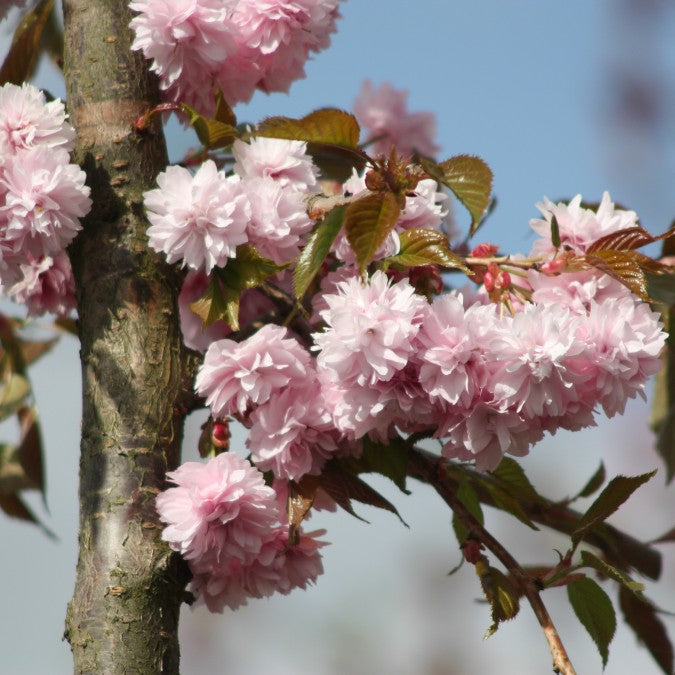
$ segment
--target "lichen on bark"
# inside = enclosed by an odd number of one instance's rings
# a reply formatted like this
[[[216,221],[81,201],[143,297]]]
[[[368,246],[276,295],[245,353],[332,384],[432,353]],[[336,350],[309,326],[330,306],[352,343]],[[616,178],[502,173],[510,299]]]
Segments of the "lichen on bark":
[[[165,472],[178,464],[186,402],[191,392],[190,356],[182,346],[176,301],[180,283],[179,274],[148,249],[142,196],[168,162],[164,138],[158,122],[141,134],[133,130],[134,120],[158,102],[158,89],[141,55],[131,51],[130,13],[125,0],[64,0],[64,60],[68,111],[77,136],[74,158],[86,171],[94,205],[70,251],[77,285],[83,385],[83,410],[80,473],[80,515],[79,556],[75,592],[67,613],[66,631],[78,673],[177,673],[179,656],[177,633],[179,609],[188,575],[183,562],[161,541],[161,527],[154,506],[154,497],[164,486]]]

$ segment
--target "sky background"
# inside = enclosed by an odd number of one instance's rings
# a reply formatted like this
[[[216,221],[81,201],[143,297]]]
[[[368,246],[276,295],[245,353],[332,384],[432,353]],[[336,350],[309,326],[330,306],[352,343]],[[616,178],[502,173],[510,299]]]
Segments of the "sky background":
[[[477,238],[500,244],[505,251],[526,253],[530,249],[529,219],[538,215],[534,204],[545,196],[555,199],[581,195],[596,202],[607,189],[615,200],[637,211],[648,230],[663,231],[675,216],[675,117],[672,113],[675,94],[675,11],[670,3],[653,0],[569,0],[564,3],[536,0],[453,2],[437,0],[346,1],[332,47],[308,64],[306,80],[294,84],[289,95],[257,95],[250,105],[235,109],[240,121],[256,121],[267,115],[301,116],[321,106],[350,108],[364,78],[409,90],[409,109],[436,113],[441,159],[464,153],[480,155],[493,168],[498,207]],[[460,561],[448,511],[433,491],[414,483],[407,498],[389,483],[371,482],[396,504],[410,530],[389,514],[359,507],[370,526],[343,513],[314,515],[309,527],[326,527],[325,573],[312,590],[253,603],[241,610],[214,617],[203,609],[182,611],[181,631],[184,674],[315,675],[382,673],[393,675],[444,675],[494,672],[533,675],[551,670],[547,645],[528,606],[486,642],[482,636],[491,622],[473,571],[467,564],[451,578],[446,573]],[[59,539],[51,542],[35,528],[0,516],[5,555],[1,556],[0,671],[7,674],[63,674],[73,671],[69,648],[61,639],[66,605],[73,591],[76,557],[78,440],[81,404],[76,340],[65,337],[56,349],[33,368],[33,382],[42,417],[46,455],[48,514],[36,498],[31,502]],[[625,416],[583,433],[561,433],[540,443],[523,462],[537,489],[560,499],[578,491],[602,459],[610,475],[642,473],[661,466],[647,427],[648,405],[640,401],[630,403]],[[673,525],[675,490],[665,488],[663,470],[611,521],[646,541]],[[534,535],[505,515],[488,513],[488,527],[522,563],[552,562],[565,540],[547,532]],[[543,595],[579,673],[601,673],[601,659],[567,604],[565,590],[552,590]],[[632,634],[620,625],[611,647],[606,675],[660,672],[646,651],[638,649]],[[647,591],[665,608],[675,610],[675,558],[672,544],[665,558],[663,581]],[[174,160],[197,140],[173,122],[167,131]],[[64,91],[52,66],[43,63],[35,83],[59,95]],[[194,459],[198,417],[188,424],[184,459]],[[457,207],[457,220],[466,226],[467,215]],[[9,29],[7,21],[0,30],[5,45]]]

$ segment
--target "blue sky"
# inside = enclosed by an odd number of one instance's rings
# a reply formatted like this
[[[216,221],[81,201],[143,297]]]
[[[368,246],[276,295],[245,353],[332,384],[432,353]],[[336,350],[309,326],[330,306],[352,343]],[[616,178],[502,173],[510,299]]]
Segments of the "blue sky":
[[[672,108],[675,54],[672,42],[675,12],[665,6],[661,14],[639,13],[624,21],[617,8],[631,6],[629,0],[569,0],[565,3],[536,0],[446,2],[439,0],[348,0],[332,48],[308,64],[306,80],[294,84],[289,95],[256,96],[250,105],[236,109],[240,120],[256,121],[270,114],[300,116],[323,105],[350,108],[364,78],[408,89],[410,110],[433,111],[437,116],[442,158],[461,153],[479,154],[493,169],[499,206],[478,239],[491,239],[511,252],[529,251],[528,219],[538,216],[534,204],[545,195],[553,199],[582,193],[587,200],[599,200],[604,190],[640,214],[649,230],[661,231],[675,215],[673,124]],[[479,595],[473,572],[467,568],[451,579],[445,573],[459,561],[446,510],[436,496],[416,485],[412,497],[401,499],[389,485],[377,483],[412,526],[408,532],[392,516],[365,510],[370,527],[341,514],[316,517],[316,527],[327,527],[326,572],[316,588],[214,618],[201,611],[185,611],[183,630],[184,673],[313,674],[384,672],[401,675],[431,672],[434,664],[454,673],[495,672],[534,674],[548,670],[550,657],[528,609],[486,642],[481,638],[489,623],[487,608],[473,601]],[[76,553],[76,481],[80,404],[77,344],[65,338],[54,354],[35,367],[35,386],[43,418],[47,450],[49,525],[60,537],[56,544],[24,524],[2,520],[5,553],[0,564],[3,579],[3,670],[9,674],[69,673],[72,667],[68,647],[61,640],[65,607],[72,591]],[[638,473],[659,465],[646,429],[647,407],[639,402],[629,407],[628,416],[580,435],[560,434],[536,447],[526,463],[538,487],[561,498],[577,491],[603,458],[610,472]],[[637,68],[663,80],[659,124],[654,128],[616,126],[617,73]],[[673,497],[657,480],[640,494],[651,513],[630,508],[616,522],[650,537],[672,525]],[[552,607],[580,672],[600,672],[601,660],[560,596],[552,592]],[[491,516],[489,526],[514,545],[517,558],[539,563],[564,543],[550,536],[540,545],[507,518]],[[620,631],[610,652],[607,675],[659,672],[645,653],[636,651],[631,635]],[[192,133],[171,124],[169,141],[174,159],[195,140]],[[675,610],[675,565],[669,564],[662,605]],[[36,83],[56,93],[63,91],[50,67],[42,67]],[[194,443],[195,421],[186,438]],[[469,221],[458,208],[460,223]]]

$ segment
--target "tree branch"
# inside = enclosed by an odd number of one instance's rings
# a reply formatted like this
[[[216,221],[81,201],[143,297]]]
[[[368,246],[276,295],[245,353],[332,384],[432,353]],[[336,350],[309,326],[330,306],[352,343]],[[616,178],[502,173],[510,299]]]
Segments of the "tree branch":
[[[431,454],[412,448],[410,452],[409,474],[431,485],[449,506],[468,530],[470,535],[490,550],[509,572],[517,585],[530,604],[547,640],[553,660],[554,671],[563,675],[575,675],[575,671],[549,614],[540,596],[536,581],[528,575],[506,549],[478,522],[457,497],[455,487],[444,477],[443,460]]]

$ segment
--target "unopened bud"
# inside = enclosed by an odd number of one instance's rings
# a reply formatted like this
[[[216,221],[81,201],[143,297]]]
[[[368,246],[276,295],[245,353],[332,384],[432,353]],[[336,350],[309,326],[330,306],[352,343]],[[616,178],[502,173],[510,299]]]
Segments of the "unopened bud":
[[[474,248],[469,257],[485,258],[494,256],[498,251],[498,247],[492,244],[486,242],[478,245]]]
[[[212,445],[222,450],[227,450],[229,447],[230,439],[231,435],[228,421],[217,421],[213,423],[212,436]]]

